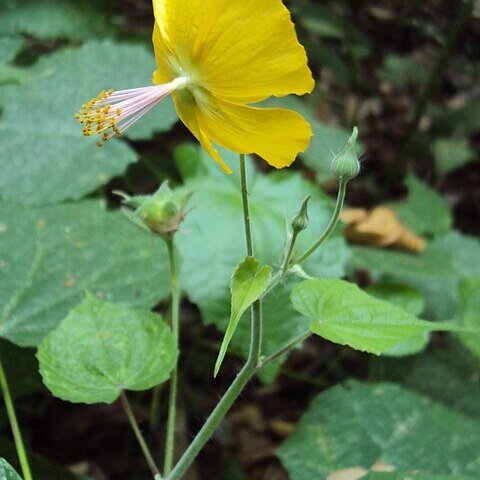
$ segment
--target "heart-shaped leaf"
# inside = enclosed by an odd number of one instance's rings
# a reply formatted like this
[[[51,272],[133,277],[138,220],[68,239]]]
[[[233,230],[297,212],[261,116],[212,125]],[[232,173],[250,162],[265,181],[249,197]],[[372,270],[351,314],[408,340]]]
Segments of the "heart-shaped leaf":
[[[113,402],[118,398],[122,390],[146,390],[167,380],[176,363],[178,352],[173,334],[160,316],[151,312],[123,307],[101,301],[88,294],[86,300],[70,312],[57,329],[47,336],[40,346],[37,354],[44,383],[54,395],[67,401],[88,403]]]

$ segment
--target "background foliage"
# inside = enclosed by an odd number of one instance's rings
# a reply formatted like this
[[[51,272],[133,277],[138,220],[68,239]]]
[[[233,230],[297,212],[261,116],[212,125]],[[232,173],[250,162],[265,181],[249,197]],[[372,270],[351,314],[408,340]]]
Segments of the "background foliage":
[[[244,246],[236,156],[223,153],[235,174],[225,177],[178,123],[170,100],[153,110],[122,139],[109,142],[102,150],[83,138],[73,115],[80,105],[104,88],[128,88],[150,84],[154,63],[150,41],[152,19],[149,1],[1,0],[0,11],[0,354],[9,378],[33,460],[36,479],[146,479],[147,472],[123,417],[117,407],[71,405],[52,398],[39,379],[34,349],[65,317],[72,319],[89,292],[95,299],[133,310],[148,323],[149,314],[137,308],[168,314],[168,267],[163,244],[129,223],[111,192],[119,188],[133,194],[152,193],[163,180],[193,189],[193,207],[177,238],[183,294],[181,357],[181,436],[188,442],[235,373],[248,350],[249,324],[242,317],[217,380],[212,379],[214,365],[230,316],[229,277],[243,257]],[[340,226],[326,245],[304,264],[305,275],[325,279],[349,279],[379,298],[423,319],[479,328],[480,268],[480,175],[478,156],[480,121],[479,60],[480,14],[473,1],[371,2],[297,0],[289,4],[318,85],[310,98],[269,99],[266,103],[296,109],[310,120],[315,134],[309,149],[288,172],[270,172],[257,158],[248,159],[255,250],[261,265],[276,265],[284,247],[287,224],[307,194],[311,195],[309,229],[300,235],[300,250],[311,244],[330,218],[336,185],[330,176],[330,160],[346,141],[354,124],[360,128],[362,173],[349,187],[347,201],[352,207],[390,206],[404,225],[427,240],[424,252],[416,254],[347,242]],[[479,477],[480,426],[480,338],[472,334],[448,335],[418,331],[419,337],[376,358],[314,338],[288,358],[271,365],[247,391],[188,477],[194,480],[221,475],[225,480],[306,478],[335,479],[334,474],[366,479],[471,480]],[[294,278],[273,293],[264,304],[264,354],[270,354],[309,327],[311,315],[289,302],[302,287]],[[0,455],[17,467],[4,410],[0,412]],[[133,395],[138,415],[147,429],[150,392]],[[17,479],[15,471],[2,459],[0,477]],[[164,435],[154,428],[149,439],[159,446]],[[115,400],[116,385],[112,392],[104,401]]]

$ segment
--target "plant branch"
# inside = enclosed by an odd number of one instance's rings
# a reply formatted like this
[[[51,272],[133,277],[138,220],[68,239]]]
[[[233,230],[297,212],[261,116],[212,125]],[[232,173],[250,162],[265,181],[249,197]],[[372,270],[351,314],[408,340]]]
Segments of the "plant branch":
[[[300,264],[313,254],[322,243],[327,240],[333,231],[336,226],[338,222],[339,217],[342,210],[345,198],[346,192],[346,188],[348,181],[340,177],[339,185],[339,189],[336,202],[335,209],[329,224],[318,240],[304,253],[294,262]]]
[[[260,360],[258,366],[258,370],[272,363],[276,360],[283,356],[283,355],[288,353],[294,349],[299,345],[309,338],[313,334],[309,331],[307,331],[292,340],[276,352],[273,354]]]
[[[122,391],[120,395],[122,405],[133,430],[144,455],[150,469],[155,480],[162,480],[159,470],[156,464],[145,440],[142,434],[134,415],[126,394]]]

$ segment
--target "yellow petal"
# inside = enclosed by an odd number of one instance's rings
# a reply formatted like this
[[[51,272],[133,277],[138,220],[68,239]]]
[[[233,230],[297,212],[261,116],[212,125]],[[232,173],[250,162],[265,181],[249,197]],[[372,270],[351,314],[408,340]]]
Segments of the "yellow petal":
[[[190,93],[191,92],[186,91],[177,92],[173,94],[173,98],[176,110],[181,120],[185,125],[197,139],[205,150],[213,159],[219,163],[223,171],[228,174],[232,173],[231,169],[227,166],[212,144],[210,140],[201,129],[197,117],[197,108],[194,100]]]
[[[203,22],[209,6],[212,0],[153,0],[153,6],[156,23],[160,34],[172,53],[174,53],[184,68],[191,67],[191,61],[193,57],[193,51],[194,45],[200,26]]]
[[[199,83],[215,95],[233,103],[255,103],[271,96],[283,96],[293,93],[300,95],[311,92],[314,86],[314,81],[310,70],[307,65],[307,58],[304,48],[299,44],[289,12],[280,0],[212,0],[208,12],[197,35],[194,54],[194,62],[199,68]]]
[[[289,110],[276,108],[272,109],[257,108],[232,104],[203,93],[203,99],[196,101],[196,116],[199,128],[203,134],[214,142],[226,148],[236,152],[245,154],[256,153],[277,169],[290,166],[300,152],[304,152],[308,147],[312,133],[309,123],[299,113]]]
[[[273,95],[284,96],[293,93],[300,95],[311,92],[314,85],[304,48],[299,44],[289,12],[280,0],[153,0],[156,22],[164,41],[176,56],[185,71],[192,75],[192,81],[227,101],[240,104],[258,102]]]
[[[174,53],[172,53],[169,46],[164,39],[157,23],[155,21],[152,39],[156,62],[158,69],[154,72],[153,79],[153,83],[158,84],[162,84],[169,83],[177,77],[176,71],[178,68],[178,63]]]

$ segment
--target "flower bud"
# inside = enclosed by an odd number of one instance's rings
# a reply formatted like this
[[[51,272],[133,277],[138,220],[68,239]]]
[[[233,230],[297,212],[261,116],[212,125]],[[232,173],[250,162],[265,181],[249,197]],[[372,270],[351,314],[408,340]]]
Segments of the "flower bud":
[[[307,228],[309,219],[308,216],[308,204],[311,197],[307,196],[304,200],[298,213],[296,214],[291,223],[294,233],[298,233]]]
[[[334,175],[341,180],[348,181],[356,177],[360,171],[360,163],[356,151],[356,143],[358,135],[358,131],[357,127],[354,127],[353,131],[346,145],[340,153],[334,157],[331,167]]]
[[[172,191],[166,182],[160,186],[159,190],[153,194],[148,196],[140,196],[130,197],[120,192],[114,192],[123,197],[124,204],[135,209],[130,215],[131,219],[136,223],[140,223],[151,231],[165,238],[172,237],[178,229],[186,214],[185,208],[187,203],[191,196],[191,192],[184,190]]]

